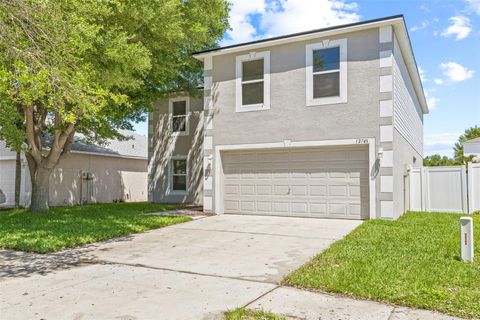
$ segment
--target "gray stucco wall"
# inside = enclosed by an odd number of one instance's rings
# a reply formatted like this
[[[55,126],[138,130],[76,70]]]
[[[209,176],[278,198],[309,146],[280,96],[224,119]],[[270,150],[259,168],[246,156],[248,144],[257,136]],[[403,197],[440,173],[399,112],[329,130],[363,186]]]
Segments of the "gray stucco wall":
[[[376,137],[378,133],[379,70],[378,64],[380,46],[378,28],[367,31],[357,32],[327,39],[348,38],[348,103],[306,107],[306,78],[305,45],[326,40],[321,37],[313,41],[294,43],[265,48],[257,51],[270,51],[271,67],[271,106],[270,110],[235,113],[235,57],[249,52],[217,56],[213,57],[213,106],[215,110],[212,135],[214,145],[252,143],[278,142],[286,140],[299,141],[355,138],[362,137]]]
[[[408,166],[415,167],[419,167],[423,166],[423,158],[407,141],[396,129],[394,129],[393,144],[393,154],[394,164],[393,168],[394,188],[393,196],[394,206],[394,219],[396,219],[402,215],[408,208],[408,192],[409,192],[407,172],[406,171]]]
[[[149,162],[148,187],[149,201],[161,203],[186,203],[201,204],[203,200],[203,155],[202,151],[203,137],[203,97],[190,97],[189,134],[184,136],[176,136],[170,133],[168,128],[170,119],[168,98],[158,102],[154,106],[154,111],[149,114]],[[169,165],[170,159],[175,156],[187,156],[188,170],[188,192],[184,195],[174,195],[169,193]]]

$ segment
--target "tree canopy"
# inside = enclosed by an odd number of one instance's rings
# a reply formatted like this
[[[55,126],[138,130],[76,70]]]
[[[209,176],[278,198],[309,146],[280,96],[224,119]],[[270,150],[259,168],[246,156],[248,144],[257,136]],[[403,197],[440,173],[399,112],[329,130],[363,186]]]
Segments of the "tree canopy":
[[[464,165],[468,162],[471,162],[473,157],[468,155],[468,157],[464,156],[464,152],[463,143],[467,141],[475,138],[480,137],[480,127],[475,126],[465,130],[465,132],[459,137],[458,142],[456,142],[453,148],[454,152],[454,157],[450,158],[446,156],[443,156],[436,154],[425,157],[423,162],[424,166],[445,166]]]
[[[25,151],[34,185],[38,170],[48,173],[55,167],[61,157],[68,153],[75,133],[82,133],[86,139],[100,141],[107,138],[120,137],[118,129],[132,129],[132,122],[142,120],[151,103],[167,92],[175,90],[189,90],[198,84],[201,74],[201,65],[190,56],[192,52],[216,46],[228,26],[228,3],[224,0],[2,0],[0,4],[0,139],[5,140],[8,146],[17,149],[26,141]]]
[[[459,164],[465,164],[470,161],[472,161],[472,157],[468,157],[464,156],[464,152],[463,143],[467,141],[475,138],[480,137],[480,127],[476,126],[475,126],[465,130],[465,131],[459,138],[457,143],[455,143],[454,150],[454,158],[456,163]]]

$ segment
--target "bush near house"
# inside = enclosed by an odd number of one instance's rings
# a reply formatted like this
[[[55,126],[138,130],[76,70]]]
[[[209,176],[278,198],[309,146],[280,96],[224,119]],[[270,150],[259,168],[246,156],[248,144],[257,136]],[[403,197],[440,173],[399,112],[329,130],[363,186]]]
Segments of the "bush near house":
[[[286,277],[284,283],[292,286],[344,294],[357,297],[413,307],[433,310],[457,316],[469,318],[480,318],[480,216],[473,215],[475,228],[474,235],[477,246],[475,250],[476,259],[474,263],[464,263],[459,259],[460,249],[460,215],[440,213],[421,213],[409,212],[396,221],[373,220],[367,221],[342,240],[338,242],[308,263]]]
[[[179,206],[170,205],[143,203],[116,203],[112,204],[101,204],[67,207],[59,207],[51,208],[48,212],[38,213],[32,213],[22,209],[0,211],[0,248],[42,253],[54,252],[91,243],[167,226],[192,220],[188,217],[154,216],[145,213],[157,212],[175,209]]]

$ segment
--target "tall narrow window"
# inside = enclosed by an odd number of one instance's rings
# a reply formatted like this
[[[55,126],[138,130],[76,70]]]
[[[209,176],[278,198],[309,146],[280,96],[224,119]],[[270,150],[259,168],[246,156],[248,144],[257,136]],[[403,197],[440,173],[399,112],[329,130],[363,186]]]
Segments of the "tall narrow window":
[[[249,54],[236,57],[236,112],[264,110],[270,108],[270,55],[268,51],[257,53],[253,52]]]
[[[316,44],[306,45],[306,67],[307,73],[306,86],[307,106],[330,104],[343,103],[347,102],[347,57],[346,53],[347,39],[341,39],[339,40],[326,41]]]
[[[189,125],[188,121],[189,107],[189,100],[186,98],[176,98],[170,100],[170,106],[171,122],[170,126],[173,133],[181,135],[188,135]]]
[[[188,178],[187,169],[187,159],[171,159],[171,179],[170,183],[172,192],[187,192],[187,176]]]
[[[323,49],[317,50],[313,50],[313,97],[314,99],[326,97],[338,97],[340,94],[340,50],[338,46],[333,48]]]
[[[242,105],[246,105],[263,104],[264,100],[264,59],[257,60],[249,61],[242,62]]]

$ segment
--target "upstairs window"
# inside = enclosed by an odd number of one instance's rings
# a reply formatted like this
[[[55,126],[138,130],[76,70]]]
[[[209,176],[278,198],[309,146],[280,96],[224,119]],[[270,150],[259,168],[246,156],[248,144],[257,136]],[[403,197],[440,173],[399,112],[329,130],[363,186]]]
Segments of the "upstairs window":
[[[253,53],[237,57],[236,62],[236,112],[264,110],[270,108],[270,85],[269,81],[270,77],[270,59],[269,52],[263,52],[259,53]]]
[[[188,121],[189,109],[189,98],[176,98],[174,99],[170,99],[170,106],[171,122],[170,124],[171,130],[174,134],[183,135],[188,135],[189,125]]]
[[[188,173],[187,172],[187,162],[186,158],[171,159],[171,169],[170,182],[171,190],[174,194],[175,192],[179,193],[185,193],[187,190]]]
[[[347,103],[347,90],[346,45],[346,38],[341,40],[327,41],[317,44],[307,45],[306,64],[307,75],[306,86],[307,106],[341,103]]]

